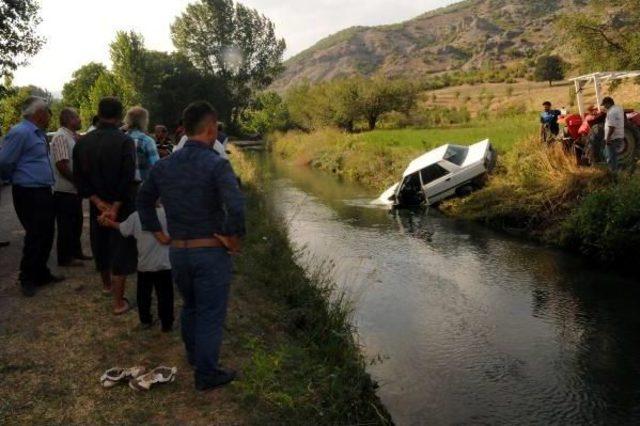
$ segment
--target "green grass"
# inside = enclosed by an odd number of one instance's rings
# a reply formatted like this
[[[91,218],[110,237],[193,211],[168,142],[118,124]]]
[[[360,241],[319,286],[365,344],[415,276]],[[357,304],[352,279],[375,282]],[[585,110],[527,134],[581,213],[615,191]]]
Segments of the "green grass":
[[[509,150],[524,136],[535,133],[538,129],[536,117],[531,114],[500,119],[474,121],[464,126],[443,128],[421,129],[379,130],[361,134],[360,136],[364,142],[373,146],[387,146],[417,149],[430,149],[446,143],[451,143],[467,145],[489,138],[494,146],[501,152],[505,152]]]

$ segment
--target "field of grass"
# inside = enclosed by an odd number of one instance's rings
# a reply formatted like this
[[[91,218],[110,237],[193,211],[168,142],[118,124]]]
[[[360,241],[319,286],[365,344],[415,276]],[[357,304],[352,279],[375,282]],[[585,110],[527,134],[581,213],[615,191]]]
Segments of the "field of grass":
[[[488,120],[475,120],[466,125],[443,128],[421,129],[378,130],[371,132],[366,132],[358,135],[367,145],[378,147],[399,147],[420,150],[418,149],[428,150],[446,143],[451,143],[467,145],[489,138],[498,151],[506,153],[518,140],[517,134],[521,137],[533,134],[538,131],[537,117],[531,113],[522,115]]]

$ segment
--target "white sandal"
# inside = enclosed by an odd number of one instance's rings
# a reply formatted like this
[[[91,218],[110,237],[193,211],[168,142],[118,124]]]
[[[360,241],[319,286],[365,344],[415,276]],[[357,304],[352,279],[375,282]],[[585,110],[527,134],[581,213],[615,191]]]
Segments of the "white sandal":
[[[130,380],[128,385],[133,389],[139,391],[148,391],[153,385],[174,382],[176,377],[177,371],[177,367],[167,367],[161,366],[154,369],[148,373]]]
[[[128,381],[136,378],[144,374],[146,370],[144,366],[137,366],[126,369],[117,367],[112,368],[108,370],[101,376],[100,381],[102,386],[106,388],[110,388],[116,385],[121,382]]]

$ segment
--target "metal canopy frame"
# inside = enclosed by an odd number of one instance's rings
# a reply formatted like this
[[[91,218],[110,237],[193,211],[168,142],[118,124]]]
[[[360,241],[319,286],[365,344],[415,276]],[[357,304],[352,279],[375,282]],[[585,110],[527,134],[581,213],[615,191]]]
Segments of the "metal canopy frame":
[[[594,83],[598,111],[601,111],[602,95],[602,83],[613,82],[611,81],[640,77],[640,70],[638,71],[599,72],[585,75],[569,79],[569,80],[574,82],[578,103],[579,112],[582,117],[585,113],[583,94],[584,88],[587,84]]]

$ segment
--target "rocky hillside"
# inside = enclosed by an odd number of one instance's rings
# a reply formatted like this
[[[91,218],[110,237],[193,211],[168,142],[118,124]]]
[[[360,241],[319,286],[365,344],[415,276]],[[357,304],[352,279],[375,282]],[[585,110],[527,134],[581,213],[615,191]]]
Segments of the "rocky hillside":
[[[286,71],[273,86],[278,90],[305,79],[315,82],[356,74],[367,75],[382,74],[388,76],[419,76],[456,69],[470,69],[489,63],[506,64],[516,62],[554,48],[553,19],[559,13],[564,13],[583,6],[588,0],[467,0],[425,14],[406,22],[389,26],[349,28],[326,38],[286,62]]]

